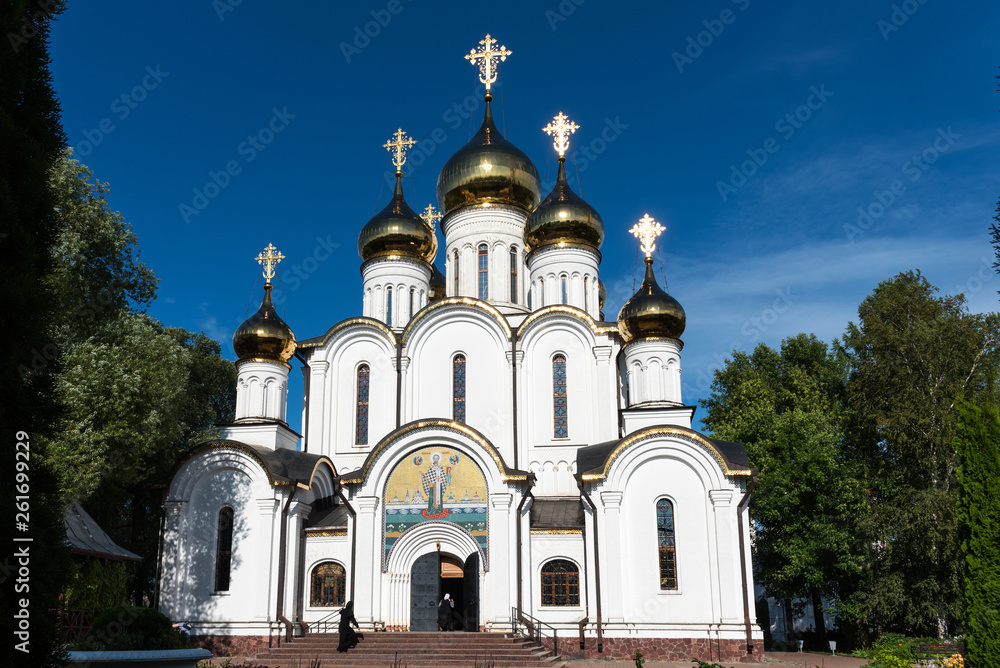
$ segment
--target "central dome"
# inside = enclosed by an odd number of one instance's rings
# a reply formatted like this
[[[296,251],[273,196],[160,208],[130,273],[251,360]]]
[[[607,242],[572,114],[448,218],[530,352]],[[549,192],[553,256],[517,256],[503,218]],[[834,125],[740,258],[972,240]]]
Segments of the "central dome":
[[[560,156],[556,184],[551,192],[527,218],[523,235],[525,244],[533,250],[549,246],[560,246],[571,245],[582,246],[598,250],[604,238],[604,226],[600,214],[569,187],[565,170],[565,158]]]
[[[447,161],[440,174],[437,186],[437,196],[444,215],[463,207],[481,204],[502,204],[513,205],[530,212],[539,202],[541,187],[537,169],[528,156],[504,138],[494,124],[490,105],[491,95],[487,93],[485,115],[481,128],[473,138]]]

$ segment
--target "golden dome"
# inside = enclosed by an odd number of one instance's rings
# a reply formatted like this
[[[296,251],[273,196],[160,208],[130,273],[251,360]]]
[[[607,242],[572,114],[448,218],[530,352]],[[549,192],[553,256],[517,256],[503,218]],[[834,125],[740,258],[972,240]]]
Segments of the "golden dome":
[[[526,155],[503,137],[494,124],[490,104],[491,94],[487,92],[485,114],[482,126],[475,136],[448,160],[440,173],[437,185],[437,196],[444,215],[463,207],[487,203],[515,205],[530,212],[538,203],[540,198],[540,182],[536,167]]]
[[[558,173],[556,183],[552,190],[527,218],[523,235],[524,244],[533,251],[543,247],[568,245],[583,246],[598,250],[603,242],[604,234],[604,226],[600,214],[570,188],[566,176],[564,154],[558,157]]]
[[[428,303],[432,303],[440,300],[446,298],[446,280],[444,275],[435,263],[431,268],[432,272],[429,285]]]
[[[257,312],[238,327],[233,337],[233,348],[240,361],[247,360],[263,360],[287,363],[296,350],[296,342],[292,330],[277,314],[272,304],[271,295],[272,284],[269,282],[264,285],[265,294],[261,305]]]
[[[437,239],[433,231],[421,217],[409,207],[404,198],[401,182],[402,172],[396,171],[397,178],[393,197],[385,208],[373,217],[361,230],[358,241],[358,251],[364,262],[377,257],[399,256],[422,260],[429,264],[433,262],[437,249]]]
[[[639,290],[623,306],[617,319],[619,331],[627,343],[636,339],[659,337],[677,339],[683,334],[686,324],[686,315],[681,304],[658,286],[652,269],[653,259],[647,256],[644,261],[646,266],[644,280]]]

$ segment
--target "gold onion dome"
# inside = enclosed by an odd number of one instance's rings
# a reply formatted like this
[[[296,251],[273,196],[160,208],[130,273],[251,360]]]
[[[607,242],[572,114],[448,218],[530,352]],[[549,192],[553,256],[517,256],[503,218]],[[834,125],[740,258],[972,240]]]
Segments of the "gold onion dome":
[[[290,328],[278,315],[273,306],[271,296],[272,285],[270,280],[274,275],[274,268],[283,257],[270,243],[263,253],[256,258],[265,268],[264,275],[266,279],[264,298],[257,312],[239,326],[233,336],[233,348],[240,361],[253,360],[269,361],[285,363],[293,356],[296,348],[295,336]]]
[[[619,330],[626,342],[648,338],[670,338],[679,340],[685,329],[686,323],[686,314],[681,304],[658,286],[652,267],[653,259],[647,256],[645,260],[645,274],[643,282],[638,291],[622,307],[617,320]]]
[[[359,254],[364,261],[379,257],[406,257],[421,260],[429,264],[433,262],[437,249],[437,242],[435,234],[429,226],[405,201],[401,183],[402,172],[397,171],[394,194],[387,206],[366,223],[359,234],[358,245]]]
[[[598,250],[603,242],[604,234],[604,227],[602,219],[597,211],[572,190],[568,183],[565,170],[565,156],[559,156],[558,174],[555,186],[549,194],[527,218],[523,238],[525,244],[532,250],[550,246],[583,246]]]
[[[541,187],[537,169],[528,156],[504,138],[494,124],[490,103],[492,96],[488,91],[485,96],[486,109],[482,126],[474,137],[447,161],[440,173],[437,185],[437,197],[444,215],[463,207],[484,204],[503,204],[516,206],[530,212],[539,202]]]

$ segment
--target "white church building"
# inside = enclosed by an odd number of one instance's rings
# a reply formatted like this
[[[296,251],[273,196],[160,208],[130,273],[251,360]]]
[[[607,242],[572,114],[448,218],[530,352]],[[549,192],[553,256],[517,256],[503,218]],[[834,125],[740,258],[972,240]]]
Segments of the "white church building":
[[[547,128],[559,153],[557,183],[543,194],[534,162],[503,137],[494,124],[490,104],[498,63],[511,53],[488,36],[468,57],[486,85],[484,118],[479,132],[444,164],[436,185],[440,214],[417,215],[403,197],[401,168],[411,141],[400,129],[387,144],[398,172],[391,202],[358,231],[363,291],[361,314],[338,322],[320,335],[299,342],[271,305],[271,280],[282,257],[271,245],[258,257],[267,280],[262,306],[234,334],[238,376],[236,420],[178,464],[165,493],[158,604],[170,619],[187,621],[209,646],[250,657],[273,637],[335,630],[338,611],[351,600],[362,628],[392,632],[438,631],[437,604],[446,593],[456,600],[453,624],[466,632],[510,632],[513,618],[558,629],[561,654],[630,659],[638,649],[651,658],[738,660],[763,656],[762,634],[755,622],[747,504],[754,474],[742,445],[708,438],[690,427],[694,410],[681,397],[681,356],[685,311],[656,281],[651,253],[662,227],[647,215],[632,228],[646,254],[644,282],[613,321],[604,320],[600,265],[604,226],[600,215],[568,186],[564,164],[570,134],[578,127],[560,113]],[[293,360],[304,372],[302,435],[286,424],[287,382]]]

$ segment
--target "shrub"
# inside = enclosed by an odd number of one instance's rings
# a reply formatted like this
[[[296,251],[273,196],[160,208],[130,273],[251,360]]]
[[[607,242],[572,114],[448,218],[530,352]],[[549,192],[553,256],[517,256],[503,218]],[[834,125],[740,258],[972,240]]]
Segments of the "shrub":
[[[71,645],[72,649],[83,650],[128,651],[184,649],[196,646],[177,630],[173,628],[169,619],[154,609],[141,607],[122,606],[106,610],[97,618],[92,629]]]

